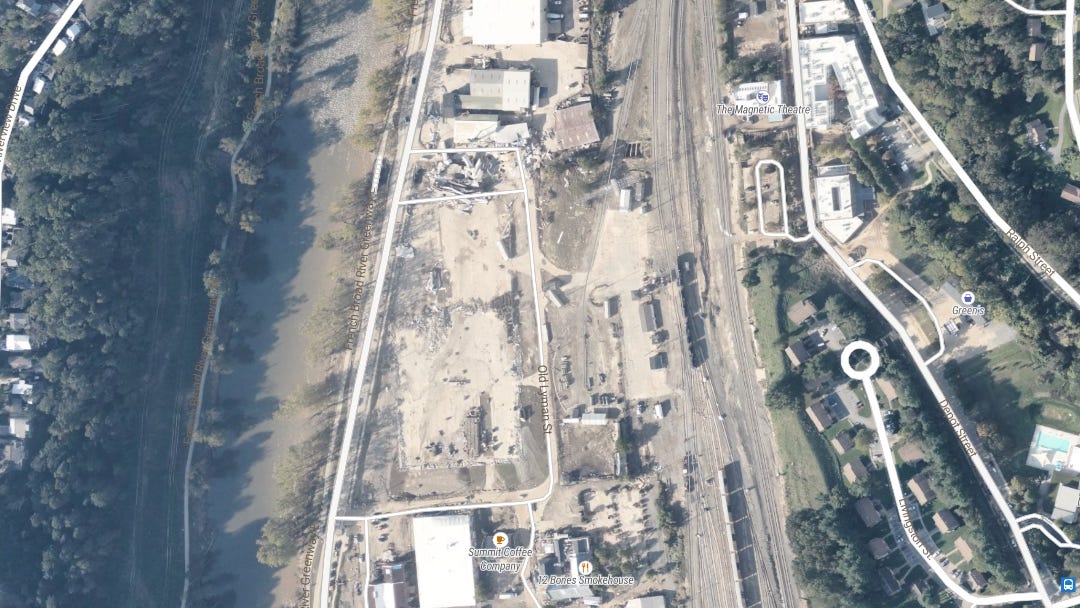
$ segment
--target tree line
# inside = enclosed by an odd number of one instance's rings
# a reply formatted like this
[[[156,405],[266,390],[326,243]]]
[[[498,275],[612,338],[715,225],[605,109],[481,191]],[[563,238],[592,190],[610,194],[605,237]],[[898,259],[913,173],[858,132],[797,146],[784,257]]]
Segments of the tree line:
[[[10,251],[35,286],[29,310],[32,336],[45,347],[37,354],[45,381],[35,388],[33,428],[27,442],[28,467],[0,476],[0,530],[10,542],[0,561],[0,586],[24,606],[124,605],[126,601],[140,421],[147,413],[176,405],[145,401],[143,388],[162,370],[150,369],[155,348],[173,347],[151,340],[154,315],[174,313],[173,301],[158,310],[159,260],[171,269],[172,246],[184,239],[160,241],[161,227],[170,230],[176,214],[197,216],[213,210],[198,208],[198,197],[192,194],[193,209],[174,209],[161,199],[159,156],[163,128],[169,120],[189,121],[188,115],[166,115],[184,85],[185,67],[195,51],[193,4],[176,0],[116,0],[98,4],[93,24],[62,57],[53,60],[58,70],[47,116],[13,136],[8,160],[14,179],[12,202],[21,222]],[[30,57],[21,25],[8,19],[11,5],[3,9],[0,62],[5,70]]]

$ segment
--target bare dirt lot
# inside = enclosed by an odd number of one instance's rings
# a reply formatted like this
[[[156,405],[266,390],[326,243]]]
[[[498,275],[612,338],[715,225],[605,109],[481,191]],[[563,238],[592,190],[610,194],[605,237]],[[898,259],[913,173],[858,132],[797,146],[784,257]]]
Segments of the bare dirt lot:
[[[405,294],[402,310],[393,311],[391,343],[399,359],[410,363],[397,368],[393,392],[401,415],[402,465],[406,466],[456,466],[507,459],[517,454],[518,387],[523,381],[527,353],[535,353],[535,323],[527,323],[533,331],[524,334],[522,324],[533,317],[527,255],[518,250],[517,235],[525,229],[520,202],[504,198],[489,203],[452,207],[443,203],[414,206],[405,212],[409,217],[401,243],[411,249],[397,260]]]
[[[529,240],[521,196],[502,196],[483,203],[459,201],[404,205],[388,274],[392,296],[381,313],[386,320],[379,356],[373,364],[375,404],[372,415],[367,417],[358,455],[364,462],[359,483],[350,493],[353,508],[399,500],[436,499],[472,496],[485,491],[508,491],[536,486],[547,474],[544,430],[537,380],[539,337],[531,272]]]

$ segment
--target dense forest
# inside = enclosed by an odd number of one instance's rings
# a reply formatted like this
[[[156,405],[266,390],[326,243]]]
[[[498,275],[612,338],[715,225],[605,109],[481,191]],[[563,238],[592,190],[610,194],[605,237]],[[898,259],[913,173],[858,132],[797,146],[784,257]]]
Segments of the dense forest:
[[[26,467],[0,477],[0,533],[8,540],[0,564],[0,587],[22,606],[98,606],[126,604],[131,549],[132,509],[137,466],[140,419],[146,410],[177,407],[172,401],[153,403],[143,389],[160,370],[149,369],[166,344],[154,341],[154,327],[178,322],[170,301],[177,293],[162,285],[176,255],[168,229],[210,209],[173,209],[160,191],[162,134],[165,125],[186,117],[168,112],[184,87],[185,69],[196,50],[191,32],[194,4],[177,0],[116,0],[98,3],[91,28],[59,59],[48,56],[58,70],[46,118],[14,134],[8,158],[14,188],[5,180],[7,203],[16,207],[21,225],[11,251],[35,286],[29,310],[45,383],[35,402]],[[40,24],[6,4],[0,11],[0,68],[8,77],[28,59]]]
[[[1074,141],[1069,141],[1064,163],[1054,166],[1049,155],[1023,138],[1024,124],[1040,115],[1047,121],[1056,121],[1058,116],[1048,116],[1042,107],[1049,97],[1063,93],[1063,47],[1050,43],[1040,61],[1028,61],[1029,48],[1035,40],[1027,35],[1027,21],[1004,3],[987,0],[966,0],[948,4],[952,10],[947,28],[937,37],[929,37],[918,3],[879,22],[878,29],[897,78],[995,208],[1062,273],[1073,278],[1080,277],[1080,241],[1072,237],[1080,228],[1080,206],[1062,201],[1058,196],[1068,179],[1080,178]],[[1061,25],[1060,18],[1046,17],[1043,32],[1050,38]],[[996,263],[985,269],[987,273],[997,272]],[[954,249],[959,255],[965,248]]]
[[[902,228],[902,234],[930,258],[940,263],[949,274],[968,284],[979,285],[979,298],[996,317],[1015,329],[1035,346],[1035,351],[1048,372],[1060,375],[1074,387],[1080,384],[1080,362],[1077,358],[1077,345],[1080,338],[1080,313],[1047,288],[978,211],[966,192],[960,191],[951,183],[939,183],[929,188],[913,193],[907,202],[891,211],[891,219]]]

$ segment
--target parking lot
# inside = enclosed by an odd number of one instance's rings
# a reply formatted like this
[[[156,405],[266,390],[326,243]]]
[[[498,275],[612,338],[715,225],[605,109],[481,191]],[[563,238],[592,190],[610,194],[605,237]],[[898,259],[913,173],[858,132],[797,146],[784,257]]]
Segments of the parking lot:
[[[900,118],[883,125],[881,129],[881,142],[892,154],[892,162],[903,182],[910,182],[915,174],[921,171],[923,167],[930,157],[932,151],[927,142],[917,139],[910,127],[904,122],[904,118]]]

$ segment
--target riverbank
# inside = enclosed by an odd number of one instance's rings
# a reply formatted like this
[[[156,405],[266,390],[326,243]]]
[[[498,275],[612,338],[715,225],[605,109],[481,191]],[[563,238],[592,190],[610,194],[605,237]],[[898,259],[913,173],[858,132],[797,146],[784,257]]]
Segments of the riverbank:
[[[306,413],[274,417],[281,404],[302,385],[317,382],[332,371],[325,360],[308,363],[309,321],[325,294],[331,291],[343,266],[338,253],[317,245],[320,236],[338,230],[330,211],[351,184],[371,171],[371,158],[352,144],[357,108],[364,103],[367,78],[390,57],[395,41],[383,36],[367,4],[317,2],[302,8],[302,31],[293,78],[294,84],[277,119],[279,158],[267,168],[261,193],[275,193],[256,204],[262,220],[245,244],[236,294],[232,296],[230,338],[212,407],[228,417],[243,419],[243,427],[227,433],[208,457],[209,475],[205,517],[207,533],[200,543],[211,547],[213,566],[204,579],[212,594],[237,606],[288,606],[294,599],[300,571],[297,565],[274,570],[256,560],[257,542],[263,525],[274,515],[281,494],[274,468],[286,458],[290,448],[308,440],[313,430]],[[340,320],[342,333],[348,328],[344,311]],[[297,555],[304,553],[304,546],[296,546]]]

